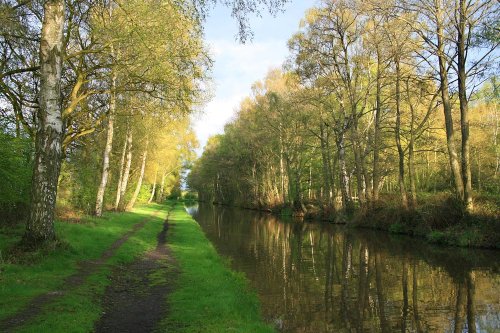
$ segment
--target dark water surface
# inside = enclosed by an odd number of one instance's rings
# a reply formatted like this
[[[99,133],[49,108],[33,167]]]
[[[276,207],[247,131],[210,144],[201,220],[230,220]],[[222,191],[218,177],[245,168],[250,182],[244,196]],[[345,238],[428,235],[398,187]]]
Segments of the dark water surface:
[[[252,211],[202,205],[188,208],[188,212],[197,220],[220,254],[230,258],[233,269],[244,272],[259,295],[265,320],[284,332],[500,332],[500,252],[431,246],[418,239],[401,236],[392,236],[382,232],[349,229],[325,223],[287,222],[273,216]]]

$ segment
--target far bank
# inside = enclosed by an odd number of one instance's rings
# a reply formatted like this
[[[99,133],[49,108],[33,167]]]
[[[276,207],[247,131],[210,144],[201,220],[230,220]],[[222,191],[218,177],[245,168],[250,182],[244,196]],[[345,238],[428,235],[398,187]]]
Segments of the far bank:
[[[405,209],[401,207],[399,197],[386,195],[380,200],[367,208],[362,208],[356,205],[350,214],[340,209],[330,208],[313,202],[301,204],[299,209],[294,209],[289,205],[266,205],[259,203],[229,203],[213,202],[213,204],[231,206],[246,209],[262,211],[281,216],[292,218],[297,221],[305,220],[320,221],[339,224],[345,224],[349,227],[374,229],[386,231],[393,234],[403,234],[421,238],[430,243],[451,246],[478,248],[500,249],[500,196],[486,195],[478,196],[475,201],[475,211],[470,214],[463,212],[460,202],[453,197],[448,191],[439,193],[424,193],[419,195],[418,205],[414,208]]]

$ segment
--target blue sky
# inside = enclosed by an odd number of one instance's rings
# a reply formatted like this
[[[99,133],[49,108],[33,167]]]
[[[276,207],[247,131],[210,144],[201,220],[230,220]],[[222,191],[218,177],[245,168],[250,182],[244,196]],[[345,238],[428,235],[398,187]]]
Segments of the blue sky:
[[[269,69],[280,67],[288,55],[287,41],[299,28],[300,21],[303,17],[306,10],[315,4],[315,0],[292,0],[285,8],[285,12],[273,17],[265,12],[261,17],[251,17],[251,26],[254,33],[253,41],[250,41],[243,45],[236,41],[237,23],[230,15],[230,10],[218,5],[211,13],[205,25],[205,38],[215,62],[213,70],[214,97],[204,108],[203,114],[195,116],[194,123],[194,128],[202,149],[209,136],[223,132],[224,124],[231,120],[242,99],[250,94],[253,83],[264,78]]]

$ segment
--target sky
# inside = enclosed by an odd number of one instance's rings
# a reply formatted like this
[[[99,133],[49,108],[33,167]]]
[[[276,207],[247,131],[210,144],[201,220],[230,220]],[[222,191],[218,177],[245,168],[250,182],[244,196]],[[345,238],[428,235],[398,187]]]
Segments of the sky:
[[[211,53],[214,64],[212,74],[214,90],[212,99],[204,108],[203,113],[194,117],[194,129],[200,144],[199,155],[211,135],[223,133],[224,125],[232,119],[239,105],[243,98],[250,95],[252,83],[262,80],[270,69],[281,67],[288,55],[287,41],[299,28],[300,20],[304,17],[306,10],[315,4],[315,0],[292,0],[286,5],[284,13],[278,13],[276,18],[264,12],[261,17],[252,17],[250,21],[254,36],[252,41],[242,44],[236,40],[237,28],[237,21],[232,18],[228,9],[222,6],[217,6],[211,13],[205,24],[205,39]]]

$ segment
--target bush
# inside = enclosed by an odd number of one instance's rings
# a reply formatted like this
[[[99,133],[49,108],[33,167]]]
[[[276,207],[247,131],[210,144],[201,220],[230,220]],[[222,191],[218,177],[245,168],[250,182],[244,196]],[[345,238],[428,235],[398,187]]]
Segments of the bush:
[[[400,223],[394,223],[389,226],[389,232],[395,234],[404,234],[408,231],[406,231],[406,227],[402,224]]]
[[[430,243],[439,244],[445,244],[446,242],[446,235],[444,232],[438,231],[432,231],[427,235],[427,239]]]
[[[0,178],[2,181],[0,195],[0,223],[9,223],[18,222],[26,218],[29,211],[30,192],[32,173],[32,154],[33,150],[30,138],[17,138],[5,132],[0,127]]]

